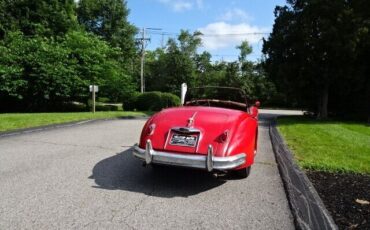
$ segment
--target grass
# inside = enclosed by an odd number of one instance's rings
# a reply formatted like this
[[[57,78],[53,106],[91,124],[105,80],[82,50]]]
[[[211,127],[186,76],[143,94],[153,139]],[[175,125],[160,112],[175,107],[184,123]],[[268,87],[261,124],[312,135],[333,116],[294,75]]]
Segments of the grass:
[[[10,113],[0,114],[0,131],[8,131],[18,129],[28,128],[47,125],[54,124],[59,124],[69,122],[87,120],[94,119],[111,118],[115,118],[131,116],[140,116],[147,115],[147,113],[141,112],[128,112],[118,111],[116,112],[97,112],[94,114],[90,112],[56,113]]]
[[[293,152],[300,166],[306,169],[320,170],[334,172],[349,172],[370,174],[370,127],[363,123],[328,121],[319,121],[304,117],[299,117],[293,116],[291,117],[282,117],[278,118],[278,128],[284,137],[289,147]]]

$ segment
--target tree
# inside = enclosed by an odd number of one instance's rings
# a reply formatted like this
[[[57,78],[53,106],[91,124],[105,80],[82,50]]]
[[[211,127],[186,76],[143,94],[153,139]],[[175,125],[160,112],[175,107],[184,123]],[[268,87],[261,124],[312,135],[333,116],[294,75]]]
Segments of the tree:
[[[0,60],[0,77],[1,81],[0,94],[7,100],[18,103],[26,110],[44,110],[49,107],[60,103],[71,97],[71,94],[74,90],[76,75],[73,69],[75,62],[69,58],[68,50],[64,49],[61,44],[54,40],[37,36],[30,38],[25,37],[21,32],[10,32],[3,41],[0,46],[5,52],[7,58]]]
[[[189,31],[183,30],[182,31],[181,29],[180,34],[178,37],[178,45],[181,52],[182,53],[191,58],[193,58],[196,56],[196,52],[199,47],[201,44],[201,37],[202,33],[198,31],[196,31],[192,34],[189,33]],[[171,42],[171,45],[175,44]]]
[[[195,72],[194,85],[196,86],[200,86],[213,85],[217,82],[212,81],[213,77],[214,79],[213,73],[214,75],[213,67],[211,61],[211,57],[212,57],[210,53],[206,51],[202,52],[204,53],[198,54],[194,57],[196,68]]]
[[[357,59],[358,35],[360,30],[359,25],[364,24],[355,22],[366,20],[366,17],[359,19],[354,13],[352,4],[356,2],[343,0],[334,1],[326,0],[288,0],[289,6],[275,8],[275,23],[269,39],[265,41],[263,51],[267,56],[265,64],[267,71],[280,90],[286,93],[289,97],[310,109],[317,112],[318,118],[326,119],[330,110],[339,112],[338,108],[342,107],[354,91],[346,86],[349,81],[358,86],[357,82],[364,76],[353,75],[354,65]],[[346,88],[346,93],[337,89]],[[337,98],[331,102],[330,98]],[[338,98],[343,99],[338,102]]]
[[[239,49],[240,53],[240,54],[238,58],[241,71],[242,77],[246,77],[251,76],[254,69],[254,63],[250,61],[247,60],[247,56],[251,54],[253,51],[252,47],[249,44],[247,40],[243,41],[240,45],[235,48]]]
[[[3,0],[0,4],[0,39],[3,39],[7,32],[10,31],[20,30],[24,35],[29,36],[40,35],[49,37],[62,35],[66,33],[71,29],[75,29],[77,27],[77,23],[75,15],[75,5],[74,0],[42,0],[44,1],[36,0]]]
[[[134,52],[133,37],[135,29],[126,19],[128,12],[125,2],[117,1],[81,1],[82,6],[87,2],[93,6],[86,7],[84,16],[89,17],[98,24],[102,25],[99,36],[84,30],[84,28],[93,29],[85,25],[79,27],[75,10],[76,4],[74,0],[5,0],[0,2],[0,110],[36,111],[58,110],[66,104],[73,102],[86,102],[89,96],[88,85],[93,84],[101,85],[100,95],[108,97],[111,101],[120,101],[124,95],[132,93],[134,87],[127,63],[123,57],[130,57],[129,52]],[[89,31],[99,33],[98,29]]]
[[[20,33],[13,33],[15,34],[10,34],[8,39],[0,41],[0,98],[7,98],[22,99],[22,95],[21,92],[24,91],[27,83],[25,79],[22,78],[22,74],[24,70],[24,68],[21,63],[22,52],[25,52],[19,48],[23,47],[23,42],[22,37]],[[1,102],[5,104],[5,100]]]
[[[79,0],[77,11],[77,16],[79,23],[83,25],[86,30],[95,34],[101,37],[108,42],[114,47],[118,47],[122,50],[122,54],[125,60],[132,58],[135,54],[135,45],[134,36],[138,30],[133,25],[129,23],[127,19],[129,12],[126,1],[124,0]]]
[[[195,32],[192,34],[187,31],[182,30],[176,41],[175,39],[169,39],[165,50],[159,49],[152,55],[152,59],[147,60],[147,67],[145,79],[146,79],[146,85],[148,90],[156,90],[175,93],[173,94],[179,94],[181,82],[182,83],[186,82],[190,87],[195,85],[196,59],[197,55],[196,52],[201,43],[201,39],[199,38],[200,32]]]
[[[81,99],[87,99],[88,94],[87,90],[89,85],[94,84],[101,85],[100,95],[107,97],[116,102],[121,101],[123,96],[133,91],[134,88],[131,77],[126,74],[127,72],[118,60],[121,53],[120,48],[113,48],[106,42],[91,34],[84,32],[72,32],[65,38],[64,46],[69,50],[70,54],[77,63],[75,69],[83,84],[80,92],[85,92],[80,96],[84,97]]]
[[[247,56],[251,54],[253,51],[252,47],[249,44],[247,40],[243,41],[242,42],[239,46],[235,47],[240,50],[240,54],[238,58],[240,63],[242,63],[246,61],[247,60]]]
[[[57,108],[73,101],[87,101],[89,96],[88,85],[95,84],[101,85],[101,94],[107,96],[113,100],[120,101],[122,95],[132,90],[132,86],[131,79],[125,74],[116,57],[120,54],[119,48],[114,49],[110,47],[108,43],[101,40],[96,36],[85,32],[77,31],[73,31],[66,34],[66,36],[55,39],[37,36],[29,37],[25,37],[21,32],[13,32],[9,33],[4,40],[0,42],[0,50],[3,51],[0,55],[0,95],[4,102],[0,106],[9,106],[8,110],[14,107],[24,107],[20,110],[36,111],[59,110]],[[13,102],[13,105],[6,102]]]

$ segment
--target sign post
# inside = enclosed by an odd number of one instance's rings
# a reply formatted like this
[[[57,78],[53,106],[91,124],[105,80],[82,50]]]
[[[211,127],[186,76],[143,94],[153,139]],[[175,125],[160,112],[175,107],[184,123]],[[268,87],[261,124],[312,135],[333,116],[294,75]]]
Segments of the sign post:
[[[95,100],[96,96],[95,98],[95,93],[99,91],[99,87],[96,85],[90,85],[89,88],[90,92],[92,92],[92,112],[95,113]]]

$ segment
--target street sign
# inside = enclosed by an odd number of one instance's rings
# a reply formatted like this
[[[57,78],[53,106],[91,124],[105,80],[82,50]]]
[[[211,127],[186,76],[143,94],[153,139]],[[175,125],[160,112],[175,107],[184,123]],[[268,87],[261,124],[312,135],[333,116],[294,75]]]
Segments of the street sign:
[[[89,87],[90,92],[93,92],[93,86],[94,86],[94,92],[98,92],[99,91],[99,87],[96,85],[91,85]]]

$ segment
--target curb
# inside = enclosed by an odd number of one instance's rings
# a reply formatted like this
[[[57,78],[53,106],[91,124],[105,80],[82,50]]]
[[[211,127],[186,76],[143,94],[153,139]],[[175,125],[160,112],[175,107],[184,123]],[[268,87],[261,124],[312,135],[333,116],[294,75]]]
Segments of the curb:
[[[46,125],[27,128],[0,132],[0,138],[3,138],[18,135],[36,132],[39,132],[53,129],[57,129],[61,128],[70,127],[86,124],[96,122],[114,120],[119,120],[124,119],[122,120],[135,119],[146,119],[150,117],[148,116],[122,116],[124,117],[106,118],[84,120],[68,122],[63,123]]]
[[[338,229],[333,219],[323,203],[316,190],[304,172],[300,170],[300,169],[293,159],[293,156],[276,127],[276,120],[273,120],[270,126],[269,133],[279,170],[286,192],[289,204],[293,215],[296,228],[304,230],[319,229]]]

